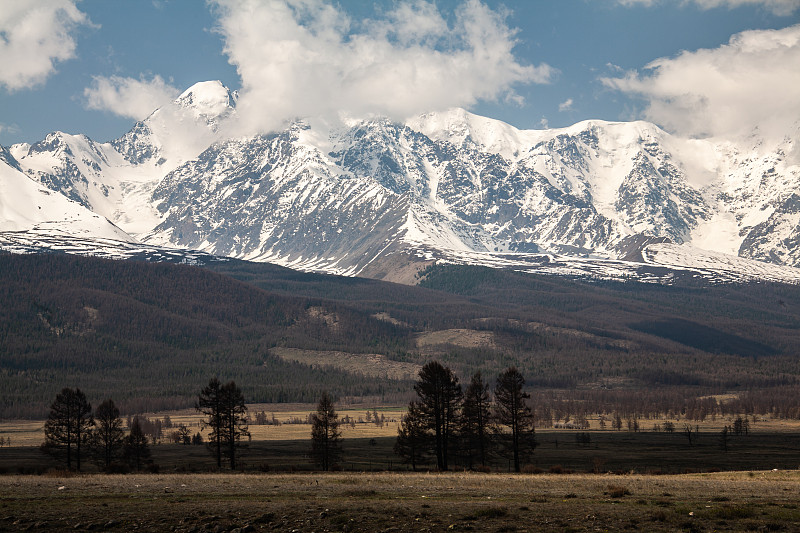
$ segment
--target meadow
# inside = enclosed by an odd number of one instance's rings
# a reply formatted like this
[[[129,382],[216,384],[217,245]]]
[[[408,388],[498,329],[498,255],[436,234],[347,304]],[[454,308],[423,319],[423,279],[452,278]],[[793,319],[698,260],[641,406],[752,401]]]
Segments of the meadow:
[[[42,440],[42,421],[8,421],[0,423],[0,435],[11,439],[11,445],[0,449],[0,530],[63,531],[328,531],[622,531],[791,531],[800,529],[800,423],[786,419],[757,418],[747,435],[731,437],[725,452],[719,439],[720,429],[732,421],[720,417],[696,423],[692,444],[681,432],[682,421],[674,420],[676,431],[670,434],[651,430],[666,420],[640,420],[640,432],[599,430],[597,417],[589,417],[590,430],[554,428],[537,430],[538,446],[522,474],[510,474],[507,459],[495,456],[489,472],[472,472],[459,465],[451,472],[413,472],[392,452],[401,408],[349,405],[338,412],[356,423],[343,428],[341,472],[319,473],[309,457],[310,426],[303,422],[314,406],[310,404],[250,404],[250,416],[263,412],[281,425],[250,425],[253,438],[242,451],[238,472],[218,471],[206,446],[163,442],[150,446],[155,467],[147,473],[103,474],[88,460],[80,474],[65,471],[62,464],[37,449]],[[146,413],[149,420],[169,418],[173,425],[186,424],[193,432],[201,430],[199,414],[192,410]],[[366,411],[382,415],[385,424],[366,423]]]
[[[16,530],[193,531],[392,531],[609,531],[632,530],[655,531],[788,531],[800,528],[800,511],[796,496],[800,487],[800,471],[766,471],[663,476],[641,475],[522,475],[467,473],[341,473],[98,475],[1,476],[0,486],[0,529]]]
[[[539,428],[536,432],[537,447],[526,463],[526,471],[537,473],[637,473],[678,474],[691,472],[800,469],[800,421],[758,416],[750,425],[749,435],[729,435],[726,451],[720,437],[722,427],[733,424],[733,417],[709,417],[702,421],[671,419],[676,431],[672,433],[652,429],[665,426],[666,418],[639,420],[640,431],[612,430],[610,424],[600,430],[598,415],[588,416],[589,429]],[[251,417],[263,412],[267,420],[281,422],[277,425],[250,424],[251,438],[241,451],[239,469],[246,472],[291,472],[314,471],[316,467],[309,456],[311,427],[306,418],[316,407],[312,404],[252,404],[248,410]],[[353,424],[342,424],[342,459],[338,467],[345,471],[388,471],[411,470],[393,451],[399,422],[404,410],[399,406],[347,405],[337,411],[341,419],[351,420]],[[210,472],[215,470],[214,460],[205,445],[174,444],[170,438],[178,425],[185,424],[193,435],[198,432],[207,438],[207,430],[202,427],[200,414],[193,410],[177,410],[143,414],[150,420],[171,420],[172,428],[164,428],[160,443],[150,445],[153,461],[159,472]],[[43,421],[0,421],[0,437],[11,440],[11,446],[0,447],[0,474],[43,473],[64,467],[56,459],[42,453],[38,447],[44,440]],[[507,457],[493,456],[488,467],[492,472],[509,472],[510,465]],[[92,472],[98,469],[88,460],[84,462],[84,471]],[[684,434],[687,423],[693,430],[692,442]],[[375,413],[384,420],[381,425],[368,420],[367,411],[371,421]],[[456,469],[465,469],[469,465],[457,459]],[[430,464],[420,467],[424,471],[434,466]]]

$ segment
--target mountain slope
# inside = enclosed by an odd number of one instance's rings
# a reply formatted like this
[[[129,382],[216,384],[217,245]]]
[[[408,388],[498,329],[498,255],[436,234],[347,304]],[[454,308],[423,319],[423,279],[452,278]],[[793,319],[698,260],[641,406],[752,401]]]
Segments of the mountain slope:
[[[559,130],[523,130],[458,109],[422,115],[401,123],[378,118],[325,126],[315,121],[299,121],[272,135],[234,137],[236,95],[216,81],[195,85],[112,143],[98,144],[84,137],[55,133],[40,143],[11,147],[10,153],[27,176],[104,216],[145,244],[198,250],[224,256],[274,262],[296,268],[344,274],[382,276],[407,264],[411,273],[433,259],[501,266],[569,262],[574,272],[613,271],[607,260],[654,264],[663,253],[645,253],[655,243],[687,246],[670,256],[670,267],[696,268],[697,262],[717,261],[725,273],[738,264],[751,273],[762,270],[757,265],[720,256],[726,254],[793,267],[800,266],[800,176],[794,132],[773,146],[756,135],[740,142],[678,139],[647,122],[622,123],[587,121]],[[776,270],[770,279],[799,279],[800,271]],[[620,269],[629,272],[642,268],[632,263]],[[710,251],[699,259],[693,250]]]
[[[31,180],[22,172],[18,163],[8,151],[0,147],[0,232],[41,232],[71,237],[89,237],[122,241],[130,241],[128,235],[101,216],[90,211],[80,204]]]
[[[490,379],[509,365],[517,365],[535,389],[569,389],[600,394],[657,388],[662,401],[738,391],[760,391],[797,385],[800,314],[800,289],[786,285],[762,284],[685,287],[573,280],[476,267],[441,265],[424,270],[420,287],[402,286],[373,280],[303,273],[267,264],[232,260],[209,263],[218,274],[198,267],[75,257],[66,254],[0,255],[0,417],[43,416],[56,393],[64,386],[79,387],[94,399],[111,397],[129,413],[191,406],[200,388],[214,375],[235,380],[250,402],[316,401],[324,389],[339,397],[370,397],[372,401],[406,403],[414,370],[433,358],[447,363],[464,379],[479,369]]]

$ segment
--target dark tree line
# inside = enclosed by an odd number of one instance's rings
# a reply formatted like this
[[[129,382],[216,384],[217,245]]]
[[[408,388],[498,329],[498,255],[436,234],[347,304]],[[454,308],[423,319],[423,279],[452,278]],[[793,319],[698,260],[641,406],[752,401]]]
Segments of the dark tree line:
[[[96,463],[105,471],[120,470],[124,465],[139,470],[146,465],[151,465],[148,438],[143,422],[150,422],[137,416],[129,420],[129,434],[125,435],[119,410],[111,399],[105,400],[94,412],[81,389],[64,388],[53,401],[48,419],[45,424],[45,441],[42,446],[42,450],[64,460],[68,469],[80,471],[82,457],[87,449]],[[208,448],[216,458],[217,466],[221,467],[223,457],[228,458],[230,469],[236,468],[237,451],[243,445],[242,438],[249,437],[244,396],[233,381],[223,384],[214,377],[198,396],[197,409],[207,417],[204,423],[210,430]],[[198,434],[190,438],[188,429],[183,426],[176,432],[184,443],[201,443],[203,438]]]
[[[533,413],[527,402],[529,395],[523,391],[524,379],[516,367],[510,367],[497,378],[494,390],[495,402],[491,401],[488,387],[480,373],[474,374],[464,394],[455,373],[440,363],[433,360],[421,368],[415,390],[419,399],[411,402],[398,430],[395,452],[415,469],[430,457],[435,457],[437,470],[448,470],[456,457],[465,467],[474,468],[478,462],[484,468],[492,455],[501,455],[513,460],[514,471],[520,472],[523,461],[529,459],[536,445]]]
[[[56,397],[52,404],[49,416],[45,424],[45,441],[42,446],[42,450],[64,460],[68,469],[73,470],[73,458],[76,471],[80,471],[83,456],[87,449],[92,459],[105,471],[110,471],[125,463],[140,470],[144,460],[150,457],[146,437],[141,429],[138,418],[134,418],[130,428],[129,435],[125,436],[119,410],[110,398],[102,402],[93,413],[84,393],[79,389],[64,388]]]
[[[129,418],[129,434],[125,436],[119,410],[111,399],[104,401],[94,412],[81,390],[65,388],[54,400],[49,417],[45,425],[45,439],[42,450],[64,458],[68,469],[73,469],[73,458],[77,471],[81,469],[82,448],[89,447],[96,462],[106,471],[111,471],[119,459],[139,471],[150,460],[150,452],[147,434],[139,417]],[[249,437],[247,411],[243,394],[233,381],[223,384],[215,376],[199,393],[196,407],[205,417],[203,425],[210,430],[207,445],[220,469],[224,457],[230,468],[235,469],[244,438]],[[331,396],[325,391],[320,399],[316,413],[309,415],[312,426],[312,458],[326,472],[336,465],[341,456],[341,436],[340,423]],[[202,443],[202,438],[199,433],[192,439],[188,428],[180,426],[175,433],[181,443]]]

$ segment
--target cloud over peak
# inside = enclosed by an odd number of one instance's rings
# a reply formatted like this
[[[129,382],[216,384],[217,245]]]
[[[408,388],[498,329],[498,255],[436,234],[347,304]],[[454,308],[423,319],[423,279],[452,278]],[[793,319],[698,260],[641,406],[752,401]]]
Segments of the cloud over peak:
[[[400,3],[381,19],[356,24],[339,8],[324,0],[213,0],[219,19],[218,31],[223,36],[230,63],[236,66],[242,85],[238,102],[239,116],[246,131],[279,128],[285,121],[300,117],[346,115],[352,117],[385,115],[401,119],[418,113],[458,106],[468,107],[481,100],[504,99],[521,102],[513,87],[519,84],[548,83],[556,71],[546,64],[522,65],[513,54],[515,31],[507,26],[504,15],[492,10],[477,0],[467,0],[454,13],[453,22],[449,25],[433,3],[422,0]]]
[[[683,52],[674,58],[660,58],[645,66],[646,73],[631,71],[621,77],[601,79],[602,83],[611,88],[643,98],[646,102],[644,117],[674,132],[693,137],[739,135],[749,133],[756,127],[765,135],[784,136],[800,117],[800,24],[779,30],[751,30],[734,35],[729,42],[717,48]]]
[[[120,116],[141,120],[145,118],[159,107],[175,99],[181,91],[167,83],[159,76],[155,75],[150,81],[143,77],[139,79],[116,76],[94,76],[92,85],[83,90],[87,109],[107,111]]]

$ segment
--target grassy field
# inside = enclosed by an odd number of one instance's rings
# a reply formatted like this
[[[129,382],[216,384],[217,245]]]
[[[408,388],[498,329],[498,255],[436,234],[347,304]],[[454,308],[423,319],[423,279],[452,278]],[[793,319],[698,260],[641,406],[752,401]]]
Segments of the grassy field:
[[[599,473],[645,473],[676,474],[692,472],[787,469],[792,470],[800,468],[800,433],[757,433],[730,439],[727,453],[722,449],[716,433],[701,433],[691,446],[683,435],[655,433],[592,432],[590,444],[576,442],[575,432],[547,431],[536,434],[539,445],[527,465],[528,472]],[[309,456],[310,439],[307,435],[298,440],[254,440],[240,451],[238,468],[247,472],[264,472],[312,471],[316,468]],[[343,455],[339,465],[345,471],[409,470],[393,452],[395,437],[384,436],[367,438],[349,438],[342,441]],[[160,472],[211,472],[216,467],[206,446],[170,444],[151,445],[152,458]],[[63,468],[63,464],[32,446],[0,447],[0,474],[44,473],[50,470]],[[489,465],[493,472],[509,472],[511,463],[504,457],[494,457]],[[98,469],[89,461],[84,459],[83,470],[91,472]],[[464,469],[465,465],[456,458],[453,469]]]
[[[42,422],[7,422],[0,425],[0,435],[11,436],[13,446],[0,448],[0,473],[0,491],[0,531],[233,531],[460,531],[800,531],[800,428],[796,422],[758,419],[747,436],[731,437],[727,452],[720,446],[719,431],[730,420],[705,420],[690,446],[679,421],[673,434],[651,431],[654,421],[641,421],[641,432],[557,429],[537,430],[538,446],[524,474],[508,474],[508,459],[493,458],[492,472],[413,473],[392,454],[400,408],[377,408],[387,421],[382,427],[362,422],[344,429],[342,472],[319,473],[308,456],[310,428],[308,424],[252,425],[253,439],[240,455],[240,473],[218,472],[206,446],[161,443],[150,447],[157,474],[104,475],[88,460],[83,461],[85,474],[68,474],[58,461],[39,452]],[[251,414],[263,411],[281,421],[306,418],[313,405],[251,405]],[[147,415],[190,425],[193,431],[199,429],[199,416],[192,410]],[[341,416],[365,419],[367,406],[339,410]],[[589,442],[575,438],[580,434],[589,435]]]
[[[796,498],[800,487],[800,471],[771,471],[661,476],[633,475],[521,475],[464,473],[424,474],[399,473],[130,475],[34,476],[0,476],[0,530],[207,531],[432,531],[623,531],[796,531],[800,526],[800,509]]]
[[[254,441],[269,440],[293,440],[310,438],[310,424],[286,423],[294,418],[305,421],[309,413],[315,412],[316,404],[287,403],[289,404],[248,404],[248,412],[252,418],[257,413],[264,412],[270,420],[274,416],[282,425],[261,425],[251,424],[249,428]],[[375,407],[367,405],[336,410],[341,420],[348,417],[356,421],[355,428],[348,425],[342,425],[343,437],[347,439],[396,436],[399,421],[405,410],[399,407]],[[12,446],[39,446],[44,440],[44,421],[20,420],[0,421],[0,436],[11,439]],[[143,414],[150,419],[163,419],[168,415],[174,427],[184,423],[194,433],[199,432],[206,437],[207,433],[201,426],[202,415],[193,409]],[[365,422],[367,410],[384,416],[385,422],[383,426]],[[172,432],[173,428],[164,430],[165,434]]]
[[[306,420],[308,415],[316,410],[316,404],[294,403],[276,404],[248,404],[248,412],[252,419],[257,413],[264,412],[269,419],[276,418],[282,425],[249,425],[253,440],[301,440],[310,437],[310,425],[286,423],[293,419]],[[354,427],[342,425],[343,437],[348,439],[396,436],[400,419],[406,412],[405,407],[393,406],[375,406],[367,404],[337,408],[340,420],[349,417],[357,422]],[[13,446],[39,446],[44,440],[44,420],[0,420],[0,437],[10,438]],[[184,423],[194,433],[199,432],[205,436],[207,432],[201,426],[202,416],[194,409],[146,413],[142,416],[152,419],[163,419],[167,415],[171,420],[174,427]],[[757,422],[751,422],[752,433],[800,433],[800,420],[760,417]],[[724,425],[733,425],[733,417],[717,417],[699,422],[675,419],[671,419],[675,426],[675,431],[680,432],[686,424],[699,427],[701,434],[719,433]],[[538,429],[538,434],[563,434],[565,440],[574,439],[575,429]],[[640,433],[651,432],[655,424],[663,425],[667,419],[640,420]],[[375,410],[386,419],[383,427],[366,421],[366,412]],[[599,429],[599,417],[595,415],[587,418],[590,424],[589,433],[606,433]],[[611,418],[606,416],[607,430],[611,425]],[[175,429],[164,429],[165,435]]]
[[[528,462],[528,470],[538,472],[624,472],[677,474],[691,472],[791,469],[800,468],[800,424],[795,420],[761,419],[751,424],[750,435],[729,437],[727,452],[721,446],[720,429],[733,421],[721,418],[692,424],[700,429],[690,443],[682,431],[687,421],[674,421],[676,430],[671,434],[651,431],[654,424],[663,424],[664,420],[641,420],[641,432],[598,430],[597,418],[592,418],[590,430],[558,429],[541,429],[537,431],[538,448]],[[310,425],[306,423],[285,423],[292,420],[304,420],[315,407],[309,404],[258,404],[249,406],[251,415],[261,412],[280,421],[281,425],[251,425],[252,441],[241,451],[239,465],[244,471],[310,471],[316,468],[309,457]],[[393,452],[398,423],[403,411],[395,407],[378,407],[377,412],[385,421],[382,426],[365,422],[367,410],[374,412],[374,407],[358,406],[339,410],[339,415],[357,421],[354,425],[343,425],[343,456],[339,467],[347,471],[376,471],[408,469]],[[0,423],[0,436],[11,441],[11,446],[0,447],[0,474],[40,473],[63,467],[58,461],[41,453],[37,447],[43,442],[43,421],[9,421]],[[175,429],[166,429],[162,443],[151,446],[153,460],[161,472],[208,472],[216,468],[205,446],[172,444],[167,437]],[[186,424],[192,432],[205,433],[200,426],[201,417],[193,410],[147,413],[150,419],[169,417],[174,425]],[[510,464],[506,457],[494,457],[489,465],[494,472],[508,472]],[[87,460],[83,470],[92,471],[97,468]],[[464,464],[457,463],[456,468],[464,468]]]

